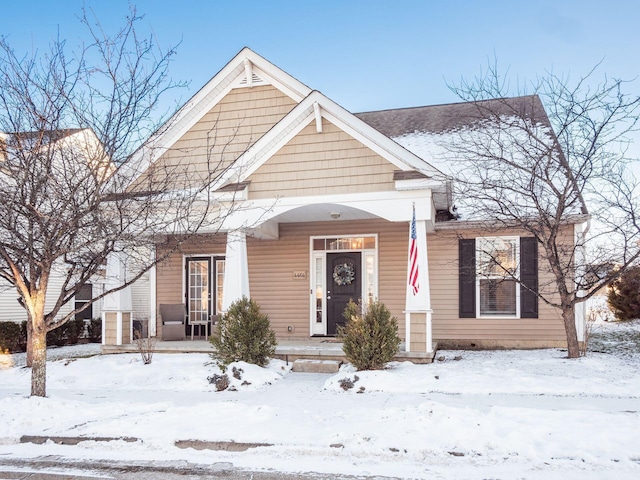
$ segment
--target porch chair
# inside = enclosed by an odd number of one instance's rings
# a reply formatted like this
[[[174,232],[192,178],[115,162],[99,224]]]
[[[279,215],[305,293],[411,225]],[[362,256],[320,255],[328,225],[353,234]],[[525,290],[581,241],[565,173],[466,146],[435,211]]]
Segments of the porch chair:
[[[186,308],[184,304],[160,304],[159,309],[162,322],[162,340],[166,341],[185,340],[185,322],[187,317],[186,312]]]

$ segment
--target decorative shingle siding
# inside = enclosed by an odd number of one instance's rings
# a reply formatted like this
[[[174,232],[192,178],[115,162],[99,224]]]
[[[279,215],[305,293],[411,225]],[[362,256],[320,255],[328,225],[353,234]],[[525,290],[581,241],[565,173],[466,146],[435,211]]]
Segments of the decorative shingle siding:
[[[165,152],[151,170],[169,175],[177,181],[181,181],[186,177],[190,179],[191,184],[196,184],[211,172],[222,173],[225,168],[268,131],[296,105],[294,101],[272,86],[261,86],[250,88],[240,88],[232,90],[197,123]],[[145,181],[143,176],[138,182]]]
[[[394,190],[394,174],[395,166],[323,118],[323,132],[318,134],[314,121],[305,128],[250,176],[250,198],[274,198],[280,196],[302,196],[385,191]]]

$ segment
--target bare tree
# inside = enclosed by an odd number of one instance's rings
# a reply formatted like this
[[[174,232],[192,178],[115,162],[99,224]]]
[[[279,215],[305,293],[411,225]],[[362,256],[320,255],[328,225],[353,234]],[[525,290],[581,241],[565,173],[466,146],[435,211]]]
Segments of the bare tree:
[[[450,88],[464,101],[471,102],[474,120],[471,127],[452,133],[442,144],[454,166],[460,209],[467,218],[478,219],[498,230],[516,228],[535,238],[539,248],[539,268],[546,270],[551,280],[533,289],[521,282],[521,287],[534,291],[540,301],[559,309],[563,318],[570,359],[580,355],[574,312],[577,304],[589,298],[601,287],[623,272],[640,257],[640,190],[629,166],[638,161],[627,157],[629,136],[638,130],[640,98],[623,92],[627,82],[606,78],[600,83],[595,82],[595,69],[575,83],[551,73],[538,78],[527,96],[508,98],[508,85],[494,62],[481,77]],[[582,222],[589,227],[588,235],[574,235],[573,224]],[[617,265],[617,269],[585,267],[585,254],[589,266]],[[514,269],[503,268],[508,277]]]
[[[29,358],[32,368],[31,395],[46,396],[46,334],[62,325],[92,303],[135,282],[156,263],[163,260],[204,226],[215,232],[234,203],[220,204],[211,200],[210,186],[226,167],[220,156],[208,156],[206,167],[195,171],[178,163],[148,166],[143,160],[152,154],[161,122],[152,118],[164,93],[181,85],[168,79],[168,66],[176,49],[160,50],[152,36],[143,39],[136,31],[140,18],[132,8],[124,26],[112,36],[105,34],[97,20],[84,13],[81,19],[89,34],[90,42],[69,56],[66,43],[60,39],[53,41],[46,53],[21,56],[12,49],[6,39],[0,39],[0,133],[0,228],[0,279],[17,289],[20,302],[27,311]],[[103,274],[108,255],[126,252],[130,275],[80,308],[63,310],[84,284]],[[45,300],[53,274],[61,276],[63,283],[51,308],[46,309]],[[152,258],[149,254],[160,243],[171,246],[162,249],[162,256]]]

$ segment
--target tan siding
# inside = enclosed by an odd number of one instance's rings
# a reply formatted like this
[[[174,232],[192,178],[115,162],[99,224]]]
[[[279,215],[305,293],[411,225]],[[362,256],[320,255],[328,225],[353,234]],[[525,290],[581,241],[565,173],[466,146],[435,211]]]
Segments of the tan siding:
[[[180,251],[175,252],[165,260],[158,264],[156,270],[156,296],[157,304],[167,304],[184,303],[185,301],[183,294],[184,283],[183,259],[183,255],[224,255],[226,246],[226,234],[220,234],[218,235],[205,235],[194,237],[190,241],[183,244]],[[161,320],[158,315],[156,326],[158,338],[162,336],[162,329]],[[159,246],[157,254],[159,258],[163,255],[163,250]]]
[[[459,232],[440,232],[428,236],[428,249],[432,305],[433,311],[433,332],[434,340],[467,340],[471,342],[477,340],[532,340],[563,341],[565,337],[563,324],[558,310],[539,301],[539,319],[522,319],[458,318],[459,299],[458,294],[458,234],[463,233],[467,239],[487,234],[480,231],[461,231]],[[539,259],[539,285],[549,283],[550,273],[544,269],[544,261]],[[502,235],[518,235],[518,232],[503,232]],[[539,257],[545,252],[539,251]]]
[[[416,352],[422,352],[426,351],[426,314],[417,314],[415,313],[411,315],[411,338],[410,347],[411,351]]]
[[[214,171],[218,174],[288,113],[297,103],[272,86],[257,86],[252,88],[242,88],[231,90],[224,98],[165,153],[152,168],[161,179],[168,174],[176,183],[188,177],[191,184],[195,184],[207,177]],[[142,185],[149,177],[143,176],[137,183]]]
[[[105,345],[116,345],[117,331],[117,313],[113,312],[106,312],[105,315],[106,322],[105,333]],[[123,313],[122,334],[121,340],[122,344],[127,344],[131,343],[130,334],[130,313]]]
[[[314,121],[310,124],[255,172],[250,177],[250,198],[273,198],[279,196],[301,196],[394,190],[393,173],[395,166],[323,118],[323,133],[317,133]]]
[[[110,345],[115,345],[117,336],[116,335],[116,314],[111,312],[105,312],[105,344]]]
[[[404,338],[404,277],[406,273],[404,269],[398,269],[398,262],[406,263],[406,238],[408,234],[407,225],[396,224],[380,220],[371,221],[280,224],[280,239],[272,241],[250,239],[248,245],[251,297],[257,301],[270,316],[271,322],[279,337],[304,337],[309,335],[310,303],[309,279],[302,281],[293,279],[292,275],[293,271],[309,271],[310,259],[309,237],[325,235],[379,234],[380,252],[379,264],[381,271],[379,285],[379,297],[399,320],[400,336]],[[294,334],[287,334],[287,325],[295,326]]]
[[[131,343],[131,315],[128,313],[123,313],[122,330],[122,344],[127,344]]]
[[[270,317],[271,323],[279,338],[301,338],[309,336],[310,280],[294,280],[293,271],[310,271],[310,236],[367,234],[378,234],[378,296],[398,320],[400,337],[405,338],[404,314],[408,231],[408,224],[387,222],[382,220],[363,220],[351,222],[344,221],[309,223],[281,224],[279,240],[259,240],[249,237],[247,241],[251,296]],[[473,343],[495,347],[504,346],[541,346],[560,345],[564,340],[564,328],[558,311],[540,301],[538,319],[458,319],[458,232],[439,232],[427,236],[431,294],[433,313],[433,341],[455,341],[466,345]],[[157,303],[182,303],[182,253],[177,253],[157,267]],[[224,236],[211,237],[204,238],[184,246],[184,251],[190,254],[209,254],[224,253]],[[415,314],[412,324],[413,332],[417,334],[412,345],[412,351],[424,348],[424,320]],[[550,274],[541,267],[540,284],[548,282]],[[466,231],[465,236],[480,236],[480,232]],[[287,326],[295,327],[293,333],[287,333]]]

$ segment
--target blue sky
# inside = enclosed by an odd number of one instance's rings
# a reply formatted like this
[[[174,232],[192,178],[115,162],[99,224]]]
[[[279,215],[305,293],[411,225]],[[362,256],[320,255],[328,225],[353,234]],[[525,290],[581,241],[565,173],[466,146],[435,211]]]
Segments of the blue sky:
[[[143,26],[154,31],[163,47],[182,41],[171,70],[173,78],[190,81],[190,89],[179,93],[184,101],[204,84],[244,46],[248,46],[313,89],[319,90],[349,110],[356,112],[381,109],[455,102],[457,98],[446,85],[478,74],[489,58],[497,57],[502,70],[509,69],[511,84],[523,83],[548,69],[577,78],[602,60],[601,73],[631,79],[640,76],[640,27],[640,4],[635,0],[569,0],[503,1],[439,0],[347,1],[327,0],[269,1],[139,0],[134,3],[145,16]],[[44,48],[57,33],[75,46],[83,33],[77,17],[83,4],[94,11],[107,30],[114,30],[128,12],[128,0],[66,0],[25,2],[0,0],[2,15],[0,31],[18,51]],[[630,87],[640,90],[636,81]]]

